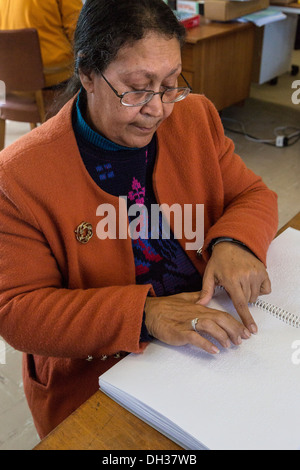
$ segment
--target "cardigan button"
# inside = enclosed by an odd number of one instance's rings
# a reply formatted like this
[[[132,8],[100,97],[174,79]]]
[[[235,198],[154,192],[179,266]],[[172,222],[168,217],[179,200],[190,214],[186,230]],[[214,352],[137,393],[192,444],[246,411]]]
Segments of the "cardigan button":
[[[88,355],[87,359],[86,360],[86,361],[91,362],[93,360],[93,356]]]
[[[104,354],[105,355],[103,355],[100,357],[101,361],[106,361],[108,358],[108,356]]]
[[[120,352],[116,352],[118,353],[114,354],[114,358],[117,359],[119,359],[121,357],[121,353]]]

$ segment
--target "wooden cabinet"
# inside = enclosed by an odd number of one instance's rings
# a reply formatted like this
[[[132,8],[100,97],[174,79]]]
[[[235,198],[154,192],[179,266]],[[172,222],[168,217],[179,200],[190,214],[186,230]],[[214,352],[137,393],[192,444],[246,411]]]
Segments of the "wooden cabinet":
[[[196,93],[205,94],[215,105],[218,111],[247,99],[250,91],[254,42],[254,26],[250,24],[209,22],[208,20],[202,19],[200,26],[188,30],[186,43],[182,51],[183,73]]]

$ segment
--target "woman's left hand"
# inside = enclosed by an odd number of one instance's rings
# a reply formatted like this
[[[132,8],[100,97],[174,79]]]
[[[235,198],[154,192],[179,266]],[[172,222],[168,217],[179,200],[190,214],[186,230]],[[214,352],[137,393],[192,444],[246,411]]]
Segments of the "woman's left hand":
[[[271,292],[271,285],[269,277],[264,264],[259,260],[248,250],[237,244],[225,241],[218,243],[214,248],[204,274],[202,288],[199,299],[197,303],[203,305],[207,305],[213,296],[215,285],[223,286],[231,298],[232,302],[244,325],[253,333],[257,333],[257,326],[249,310],[248,305],[249,302],[255,302],[258,296],[263,294],[267,294]]]

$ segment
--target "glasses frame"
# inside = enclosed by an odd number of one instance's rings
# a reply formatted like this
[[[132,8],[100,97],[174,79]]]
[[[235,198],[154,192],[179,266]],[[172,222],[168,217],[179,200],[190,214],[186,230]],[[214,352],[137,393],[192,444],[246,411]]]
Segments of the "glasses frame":
[[[156,95],[160,95],[161,101],[165,104],[171,104],[181,100],[185,99],[192,90],[192,89],[188,82],[185,78],[181,72],[180,75],[186,83],[187,87],[180,87],[168,88],[162,92],[155,92],[152,90],[146,90],[130,91],[119,94],[118,92],[105,77],[102,72],[98,71],[102,77],[111,89],[120,100],[122,105],[128,107],[139,107],[143,106],[149,102],[150,102],[152,98]],[[129,104],[122,101],[125,96],[130,93],[131,94],[138,93],[142,93],[144,92],[150,94],[150,98],[139,104]],[[178,100],[169,102],[163,102],[163,97],[165,93],[170,90],[190,90],[187,94]]]

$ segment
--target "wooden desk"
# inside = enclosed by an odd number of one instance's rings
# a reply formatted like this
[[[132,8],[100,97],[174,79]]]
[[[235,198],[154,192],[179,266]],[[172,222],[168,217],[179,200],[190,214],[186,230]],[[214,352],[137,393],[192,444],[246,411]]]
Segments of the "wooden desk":
[[[296,228],[294,229],[300,230],[300,212],[297,214],[286,224],[278,231],[277,236],[284,231],[289,227]]]
[[[99,390],[77,410],[42,441],[36,446],[34,450],[180,450],[180,447],[127,411],[113,401],[101,392]],[[279,231],[278,234],[290,227],[300,230],[300,211],[296,216]]]
[[[116,403],[100,391],[98,391],[77,410],[60,425],[42,441],[36,446],[34,450],[177,450],[181,448],[173,442],[146,424]]]
[[[272,1],[271,4],[272,8],[274,8],[284,12],[289,13],[300,14],[300,3],[295,2],[288,4],[278,4],[280,3],[272,4]]]
[[[237,23],[222,23],[214,22],[201,18],[200,26],[188,30],[186,43],[182,50],[183,73],[195,93],[205,94],[214,104],[219,111],[244,100],[249,96],[250,89],[254,43],[254,26],[249,23],[245,24]]]
[[[293,3],[286,5],[287,7],[292,8],[300,9],[300,3],[293,2]]]

